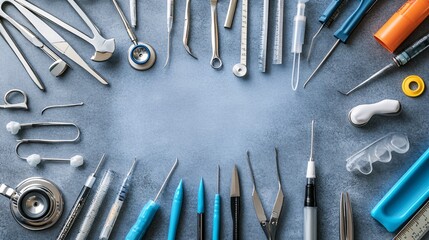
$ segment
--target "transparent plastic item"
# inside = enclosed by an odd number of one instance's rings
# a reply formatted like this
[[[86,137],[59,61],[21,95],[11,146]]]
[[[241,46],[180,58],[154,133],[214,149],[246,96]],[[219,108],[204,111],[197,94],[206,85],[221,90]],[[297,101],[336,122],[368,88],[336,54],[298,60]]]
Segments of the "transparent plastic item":
[[[409,149],[409,141],[406,135],[402,133],[397,133],[393,132],[395,133],[390,133],[367,146],[350,157],[346,160],[347,162],[346,167],[349,172],[359,171],[363,174],[368,175],[373,171],[372,163],[379,161],[385,163],[390,162],[392,158],[392,152],[402,153],[400,154],[406,153]]]

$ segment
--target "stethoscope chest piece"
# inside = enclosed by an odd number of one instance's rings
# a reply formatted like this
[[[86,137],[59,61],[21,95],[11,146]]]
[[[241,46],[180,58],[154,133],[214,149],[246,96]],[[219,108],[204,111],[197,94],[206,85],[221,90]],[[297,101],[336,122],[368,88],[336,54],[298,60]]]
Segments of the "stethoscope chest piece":
[[[44,230],[54,225],[62,215],[64,202],[60,191],[56,185],[48,180],[38,177],[32,177],[23,181],[14,189],[11,188],[4,184],[0,184],[0,194],[10,198],[10,204],[11,212],[16,221],[23,227],[30,230]]]
[[[128,51],[129,55],[128,59],[130,64],[134,69],[139,70],[146,70],[150,68],[154,65],[156,59],[156,55],[155,50],[149,45],[138,41],[137,45],[131,45]]]

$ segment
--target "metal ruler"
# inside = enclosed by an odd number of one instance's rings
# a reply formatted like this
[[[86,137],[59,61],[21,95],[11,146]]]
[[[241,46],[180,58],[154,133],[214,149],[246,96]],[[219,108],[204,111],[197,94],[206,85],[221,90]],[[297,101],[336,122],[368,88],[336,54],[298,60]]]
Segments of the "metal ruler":
[[[240,63],[234,65],[233,70],[234,75],[238,77],[244,77],[247,73],[247,34],[248,14],[248,0],[242,0],[242,20],[241,33],[240,54]]]
[[[260,40],[261,40],[260,44],[258,60],[258,65],[259,69],[262,73],[266,71],[266,65],[267,47],[268,33],[269,13],[269,0],[263,0],[263,10],[262,23]]]
[[[284,0],[278,0],[276,15],[275,36],[274,45],[273,64],[282,64],[282,60],[283,42],[283,28],[284,8]]]
[[[427,201],[423,206],[411,219],[400,231],[393,239],[394,240],[418,240],[422,239],[429,230],[429,201]]]

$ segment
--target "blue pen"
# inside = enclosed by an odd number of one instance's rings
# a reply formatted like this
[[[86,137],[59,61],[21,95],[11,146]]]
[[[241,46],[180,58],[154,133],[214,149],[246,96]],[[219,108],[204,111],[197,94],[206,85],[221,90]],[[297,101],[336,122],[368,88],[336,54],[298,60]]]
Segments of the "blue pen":
[[[212,240],[216,240],[220,239],[219,234],[220,236],[220,210],[221,200],[219,192],[220,186],[220,167],[218,164],[217,175],[217,192],[215,196],[214,207],[213,226]]]
[[[205,232],[204,223],[204,185],[203,180],[201,177],[198,193],[198,204],[197,209],[198,223],[197,236],[197,240],[204,240],[204,230]]]
[[[181,179],[174,195],[171,212],[169,228],[168,235],[168,240],[174,240],[176,235],[177,227],[179,222],[180,216],[183,200],[183,184]]]
[[[166,185],[174,170],[178,163],[178,159],[177,158],[174,164],[163,183],[161,187],[154,200],[149,200],[145,205],[140,213],[140,214],[136,222],[132,227],[128,233],[125,239],[128,240],[138,240],[142,239],[153,219],[156,213],[160,206],[156,201],[162,192]]]

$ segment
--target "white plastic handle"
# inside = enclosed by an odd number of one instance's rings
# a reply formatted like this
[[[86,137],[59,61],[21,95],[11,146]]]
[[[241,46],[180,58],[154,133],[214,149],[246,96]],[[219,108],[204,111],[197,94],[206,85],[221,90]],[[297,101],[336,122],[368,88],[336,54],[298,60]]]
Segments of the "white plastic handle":
[[[356,126],[360,126],[364,125],[369,122],[373,115],[398,114],[401,109],[401,103],[397,100],[386,99],[376,103],[372,104],[367,104],[359,105],[350,110],[349,115],[349,119],[352,124]]]

